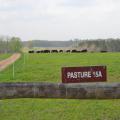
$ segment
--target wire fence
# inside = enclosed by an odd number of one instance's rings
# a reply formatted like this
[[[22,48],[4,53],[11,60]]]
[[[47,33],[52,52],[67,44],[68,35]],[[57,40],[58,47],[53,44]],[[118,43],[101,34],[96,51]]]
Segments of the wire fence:
[[[0,72],[0,80],[5,82],[10,81],[15,81],[15,80],[19,82],[23,81],[23,83],[25,79],[25,81],[29,79],[30,79],[31,82],[33,79],[33,83],[36,78],[38,82],[43,81],[41,82],[47,81],[48,78],[48,82],[52,82],[52,79],[54,79],[53,83],[54,82],[61,82],[61,69],[62,67],[75,66],[81,66],[80,63],[80,62],[71,63],[65,62],[60,62],[56,63],[51,61],[53,60],[47,62],[43,60],[39,60],[36,58],[30,56],[32,55],[27,54],[23,54],[21,58],[19,58],[21,59],[15,62],[7,68],[4,71]],[[85,62],[84,62],[85,64],[87,63]]]

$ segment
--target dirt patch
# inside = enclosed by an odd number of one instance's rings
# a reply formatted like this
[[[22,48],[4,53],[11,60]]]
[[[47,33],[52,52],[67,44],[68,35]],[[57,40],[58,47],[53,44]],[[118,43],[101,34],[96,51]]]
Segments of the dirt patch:
[[[0,61],[0,71],[4,70],[4,69],[13,63],[21,57],[21,54],[20,53],[16,53],[14,54],[8,58],[4,60]]]

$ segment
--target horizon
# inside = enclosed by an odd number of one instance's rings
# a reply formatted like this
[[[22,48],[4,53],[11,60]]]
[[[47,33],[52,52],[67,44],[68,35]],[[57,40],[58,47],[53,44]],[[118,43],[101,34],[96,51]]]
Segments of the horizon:
[[[71,41],[75,41],[76,39],[64,40],[47,40],[43,39],[45,40],[39,39],[35,39],[31,40],[28,40],[23,42],[32,41],[45,41],[52,42],[50,41],[55,42],[53,41],[58,42],[62,42],[66,41],[64,42]],[[77,39],[78,42],[79,41],[84,41],[88,40],[89,41],[94,40],[92,41],[97,40],[109,40],[110,39],[115,40],[119,39],[120,41],[120,38],[98,38],[94,39]],[[22,41],[23,41],[23,40],[22,39]]]

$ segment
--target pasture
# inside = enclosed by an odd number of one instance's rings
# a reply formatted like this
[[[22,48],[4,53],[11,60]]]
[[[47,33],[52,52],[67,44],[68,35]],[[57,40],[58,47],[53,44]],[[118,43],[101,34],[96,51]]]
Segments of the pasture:
[[[57,120],[55,119],[62,120],[120,120],[120,100],[71,100],[51,99],[17,99],[13,100],[1,100],[0,103],[0,118],[3,120]],[[101,65],[107,65],[108,75],[108,82],[120,82],[120,53],[55,53],[51,54],[23,54],[21,58],[14,64],[15,74],[14,79],[12,75],[13,70],[13,66],[12,65],[5,70],[0,73],[0,82],[61,82],[61,67],[68,66],[80,66]]]

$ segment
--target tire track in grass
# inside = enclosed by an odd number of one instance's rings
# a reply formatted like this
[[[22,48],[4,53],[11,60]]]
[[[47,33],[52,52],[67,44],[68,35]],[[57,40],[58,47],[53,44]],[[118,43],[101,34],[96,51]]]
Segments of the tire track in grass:
[[[4,70],[6,68],[17,60],[21,57],[21,54],[20,53],[16,53],[14,54],[8,58],[4,60],[0,61],[0,71]]]

